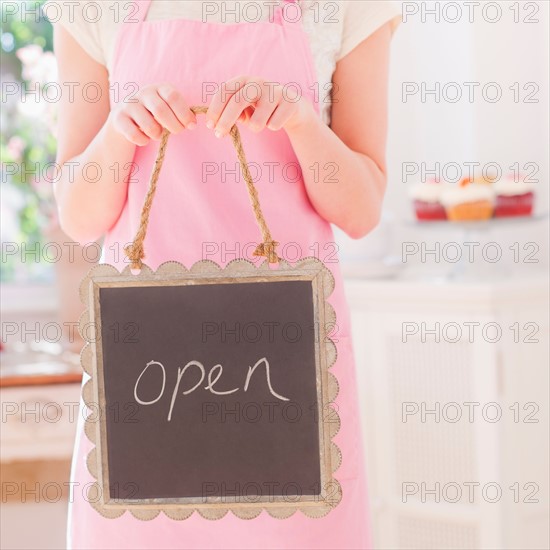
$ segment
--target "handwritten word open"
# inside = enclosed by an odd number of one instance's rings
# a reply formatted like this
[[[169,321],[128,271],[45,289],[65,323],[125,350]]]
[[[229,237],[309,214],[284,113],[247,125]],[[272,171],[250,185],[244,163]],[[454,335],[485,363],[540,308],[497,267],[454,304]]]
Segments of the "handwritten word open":
[[[136,381],[134,388],[134,397],[137,402],[142,405],[152,405],[159,401],[163,396],[166,384],[166,371],[164,365],[157,361],[153,360],[148,362]],[[178,366],[178,371],[177,378],[172,395],[167,421],[171,421],[172,413],[177,395],[180,388],[180,384],[183,377],[187,370],[193,367],[199,370],[200,374],[200,380],[192,387],[183,391],[181,395],[188,395],[198,389],[207,377],[207,384],[203,389],[215,395],[228,395],[237,392],[241,388],[236,388],[224,391],[218,391],[214,387],[222,375],[223,371],[223,366],[219,364],[214,365],[209,371],[207,376],[205,366],[197,360],[191,360],[183,368]],[[154,365],[160,367],[162,374],[162,386],[158,396],[154,399],[147,401],[140,399],[138,395],[138,388],[141,379],[147,370]],[[283,396],[277,393],[272,387],[270,375],[270,364],[265,356],[256,362],[253,366],[248,368],[248,372],[244,384],[243,391],[247,391],[249,387],[252,376],[258,367],[263,364],[265,367],[265,373],[267,385],[271,394],[278,399],[284,401],[289,401],[289,398]]]

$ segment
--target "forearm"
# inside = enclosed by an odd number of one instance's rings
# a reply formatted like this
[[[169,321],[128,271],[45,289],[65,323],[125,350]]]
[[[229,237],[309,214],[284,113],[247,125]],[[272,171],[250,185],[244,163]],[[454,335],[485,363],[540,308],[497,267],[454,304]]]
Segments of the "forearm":
[[[82,153],[70,159],[58,159],[61,165],[61,174],[55,185],[54,189],[58,210],[60,224],[65,233],[82,244],[95,241],[111,228],[118,218],[126,201],[128,181],[132,174],[131,165],[136,146],[115,130],[110,115],[102,128]]]
[[[361,238],[376,226],[379,220],[381,207],[386,185],[386,176],[382,169],[370,158],[349,148],[318,116],[309,104],[301,123],[286,130],[302,169],[305,186],[312,205],[323,218],[339,227],[353,238]]]

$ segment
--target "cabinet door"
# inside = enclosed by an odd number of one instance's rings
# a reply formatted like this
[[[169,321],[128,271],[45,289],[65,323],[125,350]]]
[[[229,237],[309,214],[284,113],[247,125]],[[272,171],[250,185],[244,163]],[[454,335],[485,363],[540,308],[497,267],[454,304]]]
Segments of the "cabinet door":
[[[71,384],[17,387],[13,388],[2,388],[0,395],[2,411],[1,450],[1,462],[55,458],[70,459],[73,449],[76,427],[79,417],[78,407],[80,396],[80,383]]]
[[[352,309],[353,333],[356,353],[367,457],[368,476],[375,547],[388,549],[415,548],[429,549],[502,548],[499,502],[491,502],[499,491],[499,421],[492,422],[499,414],[497,344],[482,336],[480,328],[495,321],[492,317],[447,311],[439,308],[420,315],[418,310],[396,309],[390,311],[371,308]]]

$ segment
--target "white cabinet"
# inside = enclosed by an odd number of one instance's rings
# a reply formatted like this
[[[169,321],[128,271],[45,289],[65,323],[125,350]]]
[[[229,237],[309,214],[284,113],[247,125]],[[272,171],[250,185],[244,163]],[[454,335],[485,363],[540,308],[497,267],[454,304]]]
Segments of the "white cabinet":
[[[2,512],[0,516],[0,547],[14,549],[64,549],[67,512],[67,496],[69,485],[69,463],[72,455],[78,418],[78,407],[80,396],[80,383],[65,384],[32,385],[13,387],[1,387],[0,400],[2,414],[0,438],[0,457],[2,472]]]
[[[0,462],[5,463],[20,461],[70,459],[72,454],[79,411],[80,383],[67,384],[35,385],[1,388],[0,399],[2,414],[2,424]]]
[[[548,433],[548,280],[524,280],[490,284],[435,284],[413,281],[364,281],[348,279],[345,286],[351,308],[367,464],[374,546],[378,549],[483,549],[548,548]]]

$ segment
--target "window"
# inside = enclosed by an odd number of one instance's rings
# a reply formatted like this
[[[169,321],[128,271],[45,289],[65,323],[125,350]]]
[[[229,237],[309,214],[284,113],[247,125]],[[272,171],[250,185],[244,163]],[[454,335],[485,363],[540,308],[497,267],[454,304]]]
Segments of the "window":
[[[52,51],[52,26],[41,14],[41,2],[4,3],[2,7],[1,53],[2,57],[1,172],[1,232],[2,260],[0,264],[0,275],[4,283],[52,283],[54,275],[53,263],[43,257],[49,233],[55,226],[55,209],[53,201],[53,182],[56,174],[54,125],[56,104],[48,98],[48,89],[56,86],[56,64]]]

